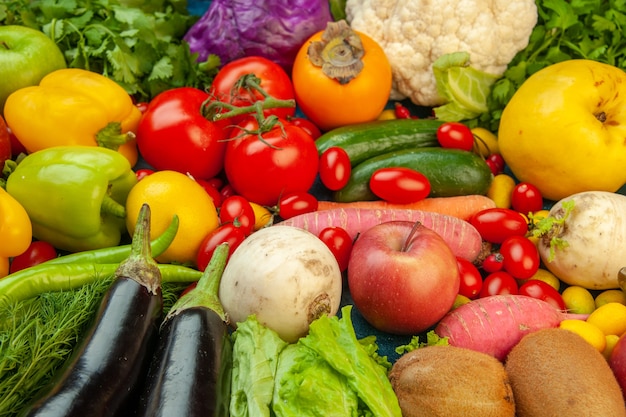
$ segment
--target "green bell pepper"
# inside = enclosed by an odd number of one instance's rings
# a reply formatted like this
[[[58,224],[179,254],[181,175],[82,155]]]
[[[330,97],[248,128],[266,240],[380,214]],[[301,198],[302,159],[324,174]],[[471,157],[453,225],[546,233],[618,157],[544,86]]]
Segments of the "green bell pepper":
[[[8,177],[5,188],[25,209],[31,219],[34,237],[48,242],[58,249],[73,252],[116,246],[120,243],[122,235],[126,230],[125,220],[126,216],[125,204],[128,193],[138,180],[127,159],[119,153],[102,147],[80,146],[57,146],[34,152],[22,159]]]

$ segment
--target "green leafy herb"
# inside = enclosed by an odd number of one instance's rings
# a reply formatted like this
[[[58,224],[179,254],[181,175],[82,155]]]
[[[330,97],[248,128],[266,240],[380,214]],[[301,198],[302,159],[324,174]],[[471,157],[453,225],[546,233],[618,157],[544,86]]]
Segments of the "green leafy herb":
[[[575,203],[573,200],[568,200],[561,203],[561,208],[551,215],[541,219],[535,222],[531,216],[531,223],[533,227],[531,231],[532,236],[549,240],[550,253],[548,261],[552,261],[556,254],[556,249],[561,249],[565,248],[570,244],[565,240],[559,237],[565,227],[565,223],[574,209]]]
[[[210,55],[205,62],[196,62],[197,55],[190,52],[188,44],[182,38],[199,17],[188,14],[185,0],[160,0],[147,2],[136,0],[5,0],[0,6],[0,24],[14,24],[28,26],[42,31],[57,43],[64,54],[69,67],[80,68],[100,73],[114,80],[138,101],[147,101],[166,89],[187,86],[203,88],[210,84],[220,65],[220,59],[215,55]]]
[[[427,346],[442,345],[448,345],[448,338],[437,335],[433,329],[426,334],[426,342],[422,341],[419,336],[413,336],[408,344],[399,346],[394,350],[400,355],[404,354],[419,348]]]

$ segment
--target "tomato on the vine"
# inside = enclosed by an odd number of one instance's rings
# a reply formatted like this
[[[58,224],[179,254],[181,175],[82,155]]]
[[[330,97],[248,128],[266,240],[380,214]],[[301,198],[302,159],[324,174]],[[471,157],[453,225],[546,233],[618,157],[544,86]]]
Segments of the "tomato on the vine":
[[[335,191],[344,187],[349,180],[351,172],[351,165],[349,157],[346,151],[340,147],[330,147],[321,154],[319,162],[319,172],[320,180],[324,186],[331,190]]]
[[[256,222],[254,210],[248,200],[241,196],[237,195],[233,195],[223,200],[220,206],[219,213],[220,224],[232,223],[242,229],[246,235],[250,235],[254,230],[255,222]]]
[[[329,248],[335,257],[342,272],[347,269],[351,251],[352,251],[353,241],[348,232],[344,228],[337,226],[331,226],[325,228],[320,231],[318,236]]]
[[[277,124],[259,129],[259,123],[254,117],[250,117],[231,130],[231,140],[227,141],[224,169],[228,182],[232,186],[236,193],[257,204],[268,206],[276,205],[280,197],[294,192],[307,191],[311,188],[317,175],[319,162],[318,153],[315,143],[309,134],[299,127],[283,119],[279,119]]]
[[[13,273],[26,268],[31,267],[52,259],[56,258],[58,254],[55,248],[48,242],[36,240],[32,242],[26,250],[21,254],[13,258],[10,264],[9,272]]]
[[[557,309],[562,311],[566,311],[566,306],[561,294],[553,287],[544,281],[533,279],[527,281],[520,286],[519,290],[519,294],[528,296],[542,300],[551,304]]]
[[[247,236],[242,228],[239,227],[233,223],[225,223],[207,234],[207,235],[203,240],[199,248],[196,259],[197,266],[200,271],[204,271],[209,263],[214,252],[217,246],[222,243],[229,243],[229,249],[228,258],[240,244],[244,241]]]
[[[280,198],[278,204],[278,213],[281,218],[286,219],[302,214],[316,211],[318,206],[318,201],[315,196],[307,192],[294,192],[286,195]]]
[[[479,211],[470,217],[469,221],[477,230],[484,240],[493,243],[502,243],[507,237],[515,235],[524,236],[528,231],[528,224],[526,218],[520,213],[515,210],[504,208],[490,208]]]
[[[459,149],[469,151],[473,150],[474,142],[474,136],[470,128],[464,124],[459,122],[444,122],[437,130],[436,136],[441,147]]]
[[[229,103],[237,107],[249,106],[265,98],[260,92],[242,88],[236,86],[241,77],[253,73],[260,81],[259,85],[268,95],[278,99],[295,100],[295,95],[293,85],[289,76],[281,66],[266,58],[258,56],[247,56],[226,63],[218,72],[211,83],[210,92],[217,100]],[[264,115],[275,115],[281,118],[288,118],[295,115],[295,106],[268,109],[264,110]],[[237,123],[243,119],[246,115],[233,118],[233,122]]]
[[[423,174],[415,170],[404,167],[389,167],[376,170],[369,179],[369,187],[375,195],[384,200],[392,203],[405,204],[422,200],[430,194],[431,186],[427,177]]]
[[[516,183],[511,195],[511,204],[512,208],[521,213],[526,215],[531,212],[535,212],[541,210],[543,207],[543,198],[541,192],[535,185],[525,182]]]
[[[499,250],[503,258],[503,269],[518,279],[528,279],[536,273],[540,264],[540,256],[537,248],[531,240],[524,236],[510,236],[502,242]]]
[[[481,273],[473,263],[466,259],[461,257],[457,257],[457,263],[460,275],[460,285],[458,293],[470,299],[474,299],[478,297],[483,285],[483,281]]]
[[[514,295],[518,294],[519,290],[517,282],[512,275],[505,271],[497,271],[488,275],[484,278],[483,283],[479,296],[481,298],[488,296],[509,294]]]

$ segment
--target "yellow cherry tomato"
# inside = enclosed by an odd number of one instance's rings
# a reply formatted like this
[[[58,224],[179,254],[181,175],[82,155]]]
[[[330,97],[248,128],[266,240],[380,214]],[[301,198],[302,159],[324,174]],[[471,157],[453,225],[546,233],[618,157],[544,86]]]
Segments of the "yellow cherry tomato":
[[[616,344],[620,337],[616,335],[606,335],[606,344],[605,348],[602,353],[605,358],[605,359],[609,360]]]
[[[487,192],[487,196],[493,200],[498,208],[511,208],[511,194],[515,186],[515,180],[510,176],[506,174],[498,174],[493,179]]]
[[[250,202],[250,206],[251,205],[254,212],[255,217],[255,221],[254,230],[256,231],[271,224],[273,220],[273,217],[270,211],[265,207],[256,203]]]
[[[598,294],[595,298],[595,302],[596,308],[601,306],[610,302],[618,302],[626,305],[626,294],[623,290],[619,289],[608,289],[610,290],[605,290]]]
[[[22,254],[29,246],[32,240],[32,223],[24,207],[11,195],[4,188],[0,187],[0,257],[12,257]]]
[[[603,331],[604,335],[615,335],[620,336],[626,332],[626,305],[616,302],[610,302],[599,307],[592,312],[587,318],[587,322],[594,325]]]
[[[543,268],[539,268],[535,273],[529,280],[535,279],[545,282],[554,288],[558,291],[560,290],[561,283],[558,277],[557,277],[551,272]]]
[[[579,335],[589,343],[597,350],[602,353],[606,347],[606,339],[605,335],[600,328],[586,321],[577,319],[565,319],[559,325],[559,327],[573,332]]]
[[[174,262],[191,265],[195,265],[198,250],[205,236],[219,226],[219,219],[217,210],[211,198],[201,185],[188,176],[179,172],[165,170],[153,173],[140,180],[131,190],[128,196],[126,205],[127,213],[127,224],[128,232],[132,235],[140,208],[145,203],[149,204],[151,209],[151,238],[158,236],[165,231],[176,213],[179,218],[179,228],[176,236],[170,246],[163,254],[156,258],[158,262],[167,263]]]
[[[576,314],[591,314],[595,309],[595,301],[591,292],[583,287],[574,285],[566,288],[562,293],[562,297],[568,312]]]
[[[484,128],[480,127],[476,127],[471,129],[475,139],[475,142],[478,153],[485,158],[492,154],[496,154],[499,153],[499,148],[497,136],[492,132]]]
[[[380,114],[377,119],[380,120],[392,120],[397,118],[393,109],[384,109]]]

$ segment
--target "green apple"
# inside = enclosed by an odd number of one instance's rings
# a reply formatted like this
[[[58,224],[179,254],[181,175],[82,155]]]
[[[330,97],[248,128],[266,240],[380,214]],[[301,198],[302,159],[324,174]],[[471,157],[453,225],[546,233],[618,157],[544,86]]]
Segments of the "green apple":
[[[24,87],[39,84],[40,80],[47,74],[58,69],[66,68],[67,64],[61,51],[54,41],[38,30],[19,25],[0,26],[0,110],[3,115],[4,104],[7,98],[12,92]]]

